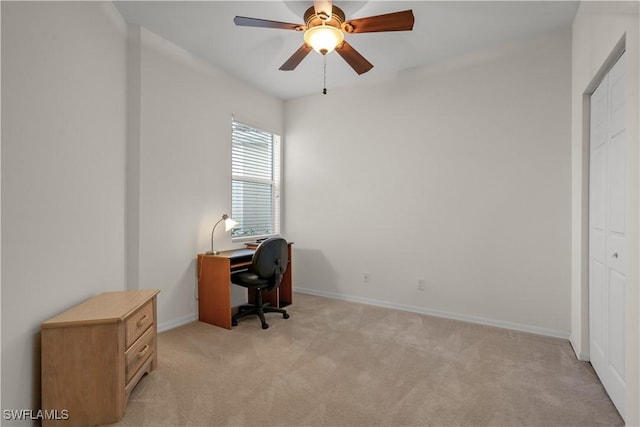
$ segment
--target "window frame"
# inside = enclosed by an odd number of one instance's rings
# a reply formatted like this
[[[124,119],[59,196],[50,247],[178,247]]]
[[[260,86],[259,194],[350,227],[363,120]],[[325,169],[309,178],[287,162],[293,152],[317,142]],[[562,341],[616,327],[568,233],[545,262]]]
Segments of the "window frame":
[[[234,182],[244,182],[265,185],[269,185],[271,189],[270,212],[271,223],[270,226],[272,233],[268,233],[234,236],[232,229],[231,234],[232,242],[243,242],[254,241],[280,235],[281,225],[281,218],[282,200],[281,196],[282,176],[282,159],[283,161],[282,139],[281,135],[271,131],[262,129],[238,120],[232,118],[231,133],[231,187],[232,199],[231,218],[238,220],[235,216],[233,208],[234,204]],[[244,127],[252,131],[269,134],[272,139],[271,172],[272,178],[268,179],[234,174],[234,160],[233,156],[234,148],[234,134],[236,126]]]

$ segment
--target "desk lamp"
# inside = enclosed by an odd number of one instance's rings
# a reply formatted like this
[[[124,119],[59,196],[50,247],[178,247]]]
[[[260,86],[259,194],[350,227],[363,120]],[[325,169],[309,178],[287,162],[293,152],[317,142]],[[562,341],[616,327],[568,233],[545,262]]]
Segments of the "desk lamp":
[[[219,251],[214,250],[213,247],[214,234],[216,227],[220,222],[225,221],[225,231],[229,231],[238,225],[238,222],[230,218],[227,214],[223,214],[221,219],[216,222],[212,230],[211,237],[211,250],[206,252],[207,255],[218,255]]]

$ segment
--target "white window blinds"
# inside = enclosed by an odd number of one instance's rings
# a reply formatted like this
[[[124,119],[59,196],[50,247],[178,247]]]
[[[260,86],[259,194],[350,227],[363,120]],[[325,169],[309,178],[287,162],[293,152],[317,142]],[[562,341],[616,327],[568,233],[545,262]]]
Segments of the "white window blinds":
[[[232,218],[240,223],[232,232],[232,238],[255,237],[264,237],[279,234],[280,192],[280,136],[275,134],[254,128],[236,121],[232,121]]]

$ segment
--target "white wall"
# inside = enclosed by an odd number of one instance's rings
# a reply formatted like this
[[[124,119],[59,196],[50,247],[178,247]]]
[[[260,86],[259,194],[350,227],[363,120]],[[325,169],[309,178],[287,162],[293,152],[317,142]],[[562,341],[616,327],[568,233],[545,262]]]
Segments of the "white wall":
[[[568,337],[570,324],[570,33],[566,31],[464,56],[438,65],[421,67],[398,74],[394,79],[350,89],[329,88],[329,93],[285,102],[285,232],[295,243],[295,286],[299,290],[553,335]],[[426,279],[426,291],[417,290],[417,279]],[[362,272],[371,273],[370,283],[363,283]]]
[[[640,179],[638,171],[640,163],[639,139],[640,135],[639,84],[640,79],[639,66],[640,60],[638,2],[582,2],[573,23],[572,46],[572,216],[572,265],[571,274],[572,292],[571,343],[580,358],[587,360],[589,356],[588,303],[588,254],[587,250],[588,234],[585,228],[588,224],[588,187],[588,157],[584,155],[588,140],[588,119],[583,112],[588,111],[585,99],[611,63],[609,58],[618,43],[624,38],[626,47],[627,127],[627,202],[629,267],[627,281],[626,346],[627,413],[625,419],[627,425],[640,425],[640,374],[638,366],[640,362],[640,313],[639,271],[640,259],[639,241],[640,217]]]
[[[124,167],[126,135],[125,61],[126,27],[111,3],[82,2],[60,3],[2,2],[2,262],[2,409],[39,409],[40,381],[39,328],[40,322],[101,291],[124,289]]]
[[[253,89],[189,54],[180,48],[144,29],[131,28],[140,38],[140,97],[138,186],[139,190],[139,251],[128,256],[134,267],[136,257],[138,280],[129,283],[129,288],[159,288],[158,305],[159,327],[163,329],[197,318],[196,283],[196,254],[209,250],[211,229],[224,213],[231,213],[231,115],[249,124],[278,133],[282,133],[283,101]],[[229,235],[218,227],[216,231],[216,247],[221,250],[233,247]],[[237,304],[241,303],[243,293],[240,289]]]

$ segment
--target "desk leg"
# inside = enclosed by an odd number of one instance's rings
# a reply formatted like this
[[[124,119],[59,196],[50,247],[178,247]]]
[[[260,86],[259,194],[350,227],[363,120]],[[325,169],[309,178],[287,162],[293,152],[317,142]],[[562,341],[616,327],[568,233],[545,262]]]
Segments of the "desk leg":
[[[272,306],[281,308],[286,306],[292,304],[293,300],[292,296],[292,265],[289,261],[288,267],[284,274],[282,281],[279,287],[269,292],[263,292],[263,302],[268,303]],[[249,290],[248,299],[249,304],[255,304],[255,293]]]
[[[230,261],[228,258],[204,255],[200,254],[198,257],[198,298],[199,320],[211,324],[231,330],[231,298],[230,294],[231,290],[230,279]]]
[[[293,303],[293,282],[292,275],[293,277],[292,266],[292,246],[290,243],[288,246],[288,255],[289,257],[288,266],[284,274],[283,280],[279,288],[279,307],[283,307],[289,305]]]
[[[264,303],[268,303],[273,307],[279,307],[279,288],[267,292],[263,292],[263,301]],[[255,302],[250,302],[251,304],[255,304]]]

